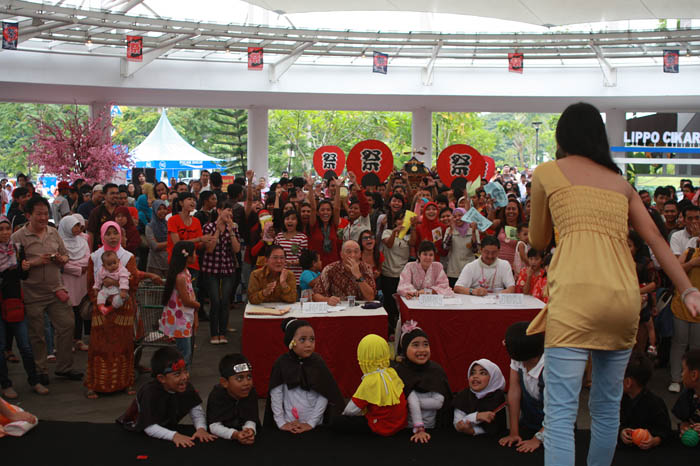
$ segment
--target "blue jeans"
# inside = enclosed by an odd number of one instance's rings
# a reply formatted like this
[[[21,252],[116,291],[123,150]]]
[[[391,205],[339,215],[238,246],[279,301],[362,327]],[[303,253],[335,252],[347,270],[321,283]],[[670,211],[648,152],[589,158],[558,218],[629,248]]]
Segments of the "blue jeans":
[[[234,275],[205,274],[204,282],[207,289],[210,301],[209,322],[211,337],[220,336],[224,336],[227,329],[229,317],[229,311],[232,299],[234,280]]]
[[[0,318],[0,348],[5,348],[7,331],[9,328],[11,334],[15,337],[22,360],[25,371],[27,373],[29,386],[33,386],[40,382],[37,373],[32,348],[29,340],[27,326],[25,317],[25,321],[13,323],[8,323]],[[3,389],[13,385],[8,375],[8,369],[4,353],[4,351],[0,351],[0,384]]]
[[[617,443],[619,423],[620,402],[622,395],[622,383],[631,350],[606,351],[575,348],[545,348],[545,391],[544,395],[545,425],[545,465],[556,466],[573,466],[575,462],[574,427],[578,411],[579,395],[582,384],[582,380],[589,354],[592,356],[592,378],[593,384],[590,391],[589,404],[591,419],[591,440],[587,462],[589,466],[607,466],[611,464]]]
[[[45,335],[47,350],[47,354],[50,355],[56,354],[55,353],[54,330],[49,318],[48,314],[44,314],[44,325]]]
[[[182,338],[175,338],[175,342],[177,350],[181,353],[186,364],[186,370],[190,371],[192,356],[192,337],[186,337]]]

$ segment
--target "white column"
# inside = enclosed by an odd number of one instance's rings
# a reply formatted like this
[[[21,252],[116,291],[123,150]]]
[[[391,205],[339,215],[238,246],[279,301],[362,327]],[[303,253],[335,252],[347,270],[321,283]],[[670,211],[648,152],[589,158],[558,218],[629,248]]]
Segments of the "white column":
[[[255,171],[256,181],[261,177],[265,177],[269,185],[268,152],[268,109],[260,107],[253,107],[248,110],[248,124],[247,128],[248,132],[247,147],[247,168]]]
[[[425,155],[416,155],[416,158],[424,162],[425,166],[429,169],[432,165],[432,112],[425,108],[421,108],[412,111],[412,146],[413,150],[425,151]]]
[[[111,106],[109,102],[105,101],[94,101],[89,104],[89,116],[90,120],[94,120],[102,116],[104,118],[103,122],[105,128],[109,127],[109,123],[111,122]]]
[[[610,146],[624,146],[624,133],[626,130],[626,113],[624,110],[612,109],[605,112],[606,118],[606,129]],[[622,157],[626,157],[627,154],[623,152],[612,152],[613,158]],[[626,169],[626,164],[618,164],[624,175]]]

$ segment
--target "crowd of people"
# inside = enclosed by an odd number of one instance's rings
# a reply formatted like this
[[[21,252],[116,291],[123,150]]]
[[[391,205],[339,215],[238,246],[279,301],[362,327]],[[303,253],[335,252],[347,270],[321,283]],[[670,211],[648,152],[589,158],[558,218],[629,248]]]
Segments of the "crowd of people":
[[[633,398],[644,392],[652,367],[646,358],[671,368],[670,390],[691,404],[673,412],[688,413],[681,430],[700,430],[699,397],[686,394],[698,387],[700,324],[695,302],[700,279],[700,190],[684,179],[677,190],[671,185],[637,193],[618,175],[613,162],[584,152],[588,142],[568,134],[564,114],[556,133],[562,160],[542,165],[536,172],[505,166],[470,192],[444,185],[433,170],[417,182],[404,170],[395,170],[383,184],[363,186],[350,171],[346,177],[284,176],[269,187],[250,170],[225,187],[220,173],[204,171],[198,181],[149,184],[142,173],[129,185],[60,182],[52,205],[21,174],[14,187],[3,179],[2,200],[8,215],[0,217],[0,267],[3,314],[0,323],[0,376],[4,398],[17,398],[5,363],[19,361],[12,348],[15,340],[31,387],[39,394],[48,394],[48,362],[55,360],[55,377],[84,381],[89,398],[122,390],[134,395],[134,370],[152,370],[156,379],[138,397],[182,396],[181,410],[163,417],[169,422],[189,412],[198,428],[194,438],[211,439],[198,396],[192,394],[185,376],[191,365],[192,338],[202,320],[209,323],[210,345],[227,344],[229,310],[238,303],[293,302],[304,299],[335,305],[350,298],[382,302],[388,314],[387,339],[397,341],[405,361],[390,369],[385,341],[373,337],[359,345],[360,364],[366,376],[344,413],[336,384],[313,348],[314,332],[304,321],[286,322],[285,341],[291,352],[273,368],[268,421],[285,430],[301,434],[326,420],[341,430],[369,429],[385,435],[410,425],[421,443],[430,439],[424,428],[434,427],[443,407],[453,406],[454,429],[470,434],[505,433],[504,376],[487,358],[476,361],[468,368],[470,389],[454,398],[439,365],[424,374],[415,367],[429,361],[428,335],[399,330],[396,297],[415,298],[422,294],[483,296],[490,293],[525,293],[551,304],[530,326],[530,333],[542,332],[547,321],[546,338],[517,358],[513,349],[509,391],[510,433],[500,441],[530,452],[542,442],[544,352],[548,365],[570,357],[554,349],[585,348],[574,357],[584,365],[592,357],[583,385],[607,377],[596,371],[596,349],[620,356],[618,366],[628,371],[618,390]],[[143,279],[165,284],[160,331],[175,340],[177,351],[155,357],[151,369],[135,367],[133,352],[137,288]],[[253,394],[249,362],[239,355],[221,361],[221,387],[211,393],[227,406],[224,390],[236,400]],[[158,413],[132,411],[123,423],[184,447],[192,442],[163,427]],[[635,308],[633,315],[592,337],[580,303],[590,303],[600,326],[609,307]],[[243,418],[240,431],[215,415],[211,433],[252,443],[258,419]],[[89,351],[86,375],[73,367],[73,351]],[[532,439],[522,440],[517,421],[521,402]],[[312,381],[299,374],[299,359],[316,368]],[[491,198],[488,187],[495,182],[505,193],[505,200]],[[472,208],[487,221],[485,227],[466,220]],[[668,436],[665,431],[654,434],[644,447],[652,447]],[[622,429],[621,442],[630,443],[629,431]],[[350,419],[364,413],[370,424]],[[592,274],[582,282],[576,268]],[[529,341],[525,331],[516,340]],[[332,405],[332,419],[323,417]],[[372,390],[382,383],[388,390]]]

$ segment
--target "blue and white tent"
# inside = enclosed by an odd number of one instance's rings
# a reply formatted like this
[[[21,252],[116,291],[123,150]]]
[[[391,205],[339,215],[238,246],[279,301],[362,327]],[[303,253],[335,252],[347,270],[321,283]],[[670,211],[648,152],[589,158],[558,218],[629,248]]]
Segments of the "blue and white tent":
[[[156,168],[156,180],[164,179],[163,170],[167,173],[167,178],[173,177],[178,178],[179,171],[194,170],[222,170],[222,160],[202,153],[184,140],[173,127],[167,117],[165,109],[163,109],[159,122],[154,129],[143,142],[131,151],[132,158],[135,167],[143,167]]]

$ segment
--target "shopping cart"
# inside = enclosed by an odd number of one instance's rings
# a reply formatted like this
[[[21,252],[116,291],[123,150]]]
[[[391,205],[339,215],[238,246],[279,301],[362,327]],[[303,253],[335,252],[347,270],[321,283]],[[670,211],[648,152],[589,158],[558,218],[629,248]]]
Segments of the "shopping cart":
[[[136,298],[137,302],[137,314],[134,323],[135,340],[134,347],[135,365],[138,370],[140,360],[145,347],[153,347],[157,348],[162,347],[175,346],[175,341],[162,333],[159,328],[159,321],[161,317],[163,309],[162,299],[164,291],[164,286],[155,285],[151,280],[142,280],[139,285]]]

